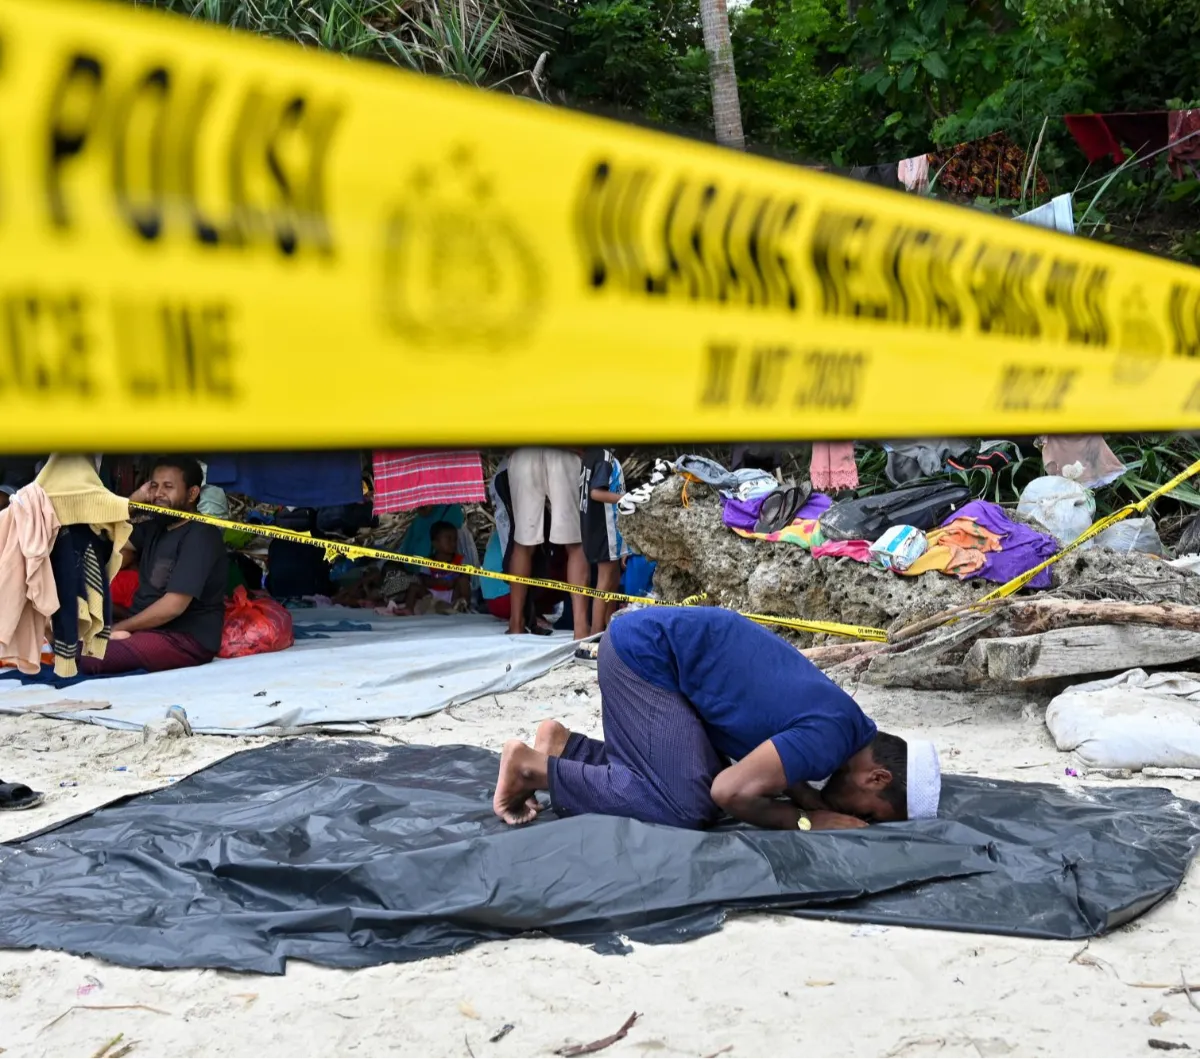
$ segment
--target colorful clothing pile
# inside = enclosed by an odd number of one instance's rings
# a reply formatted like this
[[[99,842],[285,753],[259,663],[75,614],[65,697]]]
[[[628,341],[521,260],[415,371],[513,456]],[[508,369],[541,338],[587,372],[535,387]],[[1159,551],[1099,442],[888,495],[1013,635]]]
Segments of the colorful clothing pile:
[[[770,533],[759,533],[734,527],[733,531],[744,538],[767,541],[774,543],[789,543],[805,549],[811,549],[825,542],[825,538],[820,529],[819,518],[801,518],[781,530]]]
[[[730,520],[731,505],[739,505],[747,503],[728,498],[725,503],[725,523],[739,536],[776,543],[780,542],[789,543],[809,550],[824,543],[825,538],[819,527],[820,516],[832,506],[832,499],[826,495],[814,492],[797,511],[793,523],[779,531],[764,533],[754,532],[752,528],[745,528],[739,517],[740,509],[734,507],[734,518]],[[760,507],[763,498],[759,498]]]
[[[1026,572],[1057,553],[1059,546],[1053,537],[1011,520],[999,505],[977,499],[965,505],[943,524],[964,520],[973,522],[999,539],[1000,551],[985,554],[982,568],[967,577],[977,576],[989,581],[1003,584]],[[1029,587],[1038,589],[1052,587],[1051,570],[1045,569],[1029,582]]]
[[[481,458],[478,452],[439,450],[396,450],[375,452],[373,457],[374,475],[374,510],[376,514],[403,512],[430,505],[483,502],[486,498]]]
[[[979,573],[987,563],[987,553],[1002,551],[1002,544],[999,536],[979,523],[976,519],[955,516],[951,522],[926,534],[929,549],[902,573],[911,576],[935,570],[964,579]]]
[[[1026,152],[1003,133],[998,132],[980,139],[928,154],[928,171],[936,192],[944,192],[951,197],[967,199],[984,198],[1018,200],[1022,198],[1029,164]],[[1028,192],[1037,196],[1049,194],[1049,183],[1039,168],[1029,184]]]
[[[812,555],[817,558],[832,557],[846,557],[864,563],[871,563],[870,541],[829,541],[812,548]]]
[[[723,522],[729,529],[753,531],[758,522],[763,504],[769,493],[747,500],[740,500],[736,498],[726,498],[723,503]],[[801,507],[796,511],[794,519],[817,519],[832,506],[832,499],[823,493],[812,493]]]

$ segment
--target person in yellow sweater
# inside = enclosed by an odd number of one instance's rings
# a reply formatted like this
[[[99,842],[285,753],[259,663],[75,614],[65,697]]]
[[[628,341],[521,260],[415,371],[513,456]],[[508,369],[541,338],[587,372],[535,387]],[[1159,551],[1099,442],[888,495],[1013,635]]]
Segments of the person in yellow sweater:
[[[109,491],[98,477],[95,460],[90,456],[53,454],[41,465],[33,484],[40,488],[48,499],[59,527],[50,557],[59,605],[51,614],[55,674],[60,677],[77,676],[77,657],[103,658],[111,629],[111,608],[108,586],[121,564],[120,552],[130,535],[128,500]]]

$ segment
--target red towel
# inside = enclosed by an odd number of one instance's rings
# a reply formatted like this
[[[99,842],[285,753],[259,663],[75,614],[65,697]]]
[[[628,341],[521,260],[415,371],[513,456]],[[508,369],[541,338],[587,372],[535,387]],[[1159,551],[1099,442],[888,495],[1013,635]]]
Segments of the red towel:
[[[1108,127],[1102,115],[1065,115],[1064,119],[1068,129],[1083,151],[1088,163],[1094,163],[1109,154],[1117,165],[1124,160],[1124,151]]]
[[[478,452],[438,450],[392,450],[373,453],[374,481],[374,513],[379,514],[407,511],[428,505],[481,502],[486,498],[481,458]]]
[[[1085,154],[1089,162],[1094,162],[1109,154],[1117,165],[1126,158],[1122,143],[1143,158],[1168,146],[1168,111],[1149,111],[1084,115],[1065,115],[1064,120],[1069,130]]]

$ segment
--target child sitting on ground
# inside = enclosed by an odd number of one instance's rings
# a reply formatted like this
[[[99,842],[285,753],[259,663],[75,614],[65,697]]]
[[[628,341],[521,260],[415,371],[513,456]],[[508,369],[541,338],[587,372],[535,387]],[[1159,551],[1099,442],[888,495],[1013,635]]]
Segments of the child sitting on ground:
[[[409,586],[406,597],[406,608],[413,614],[465,612],[469,609],[470,591],[470,579],[468,575],[432,568],[422,568],[415,583]],[[449,522],[439,521],[430,528],[431,557],[443,563],[462,565],[465,559],[457,551],[458,529]]]

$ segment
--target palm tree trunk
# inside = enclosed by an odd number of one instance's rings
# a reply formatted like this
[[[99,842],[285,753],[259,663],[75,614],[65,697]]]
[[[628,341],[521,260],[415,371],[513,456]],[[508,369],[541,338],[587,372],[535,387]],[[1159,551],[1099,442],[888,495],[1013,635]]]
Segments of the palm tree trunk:
[[[712,96],[715,137],[719,144],[744,149],[745,145],[727,9],[725,0],[700,0],[700,10],[705,48],[707,53]]]

